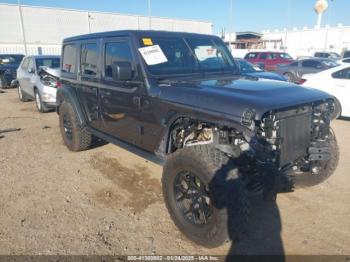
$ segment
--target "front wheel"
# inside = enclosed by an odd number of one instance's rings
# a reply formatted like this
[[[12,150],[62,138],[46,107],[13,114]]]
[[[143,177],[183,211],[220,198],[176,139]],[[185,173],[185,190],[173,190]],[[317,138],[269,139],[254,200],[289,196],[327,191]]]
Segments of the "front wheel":
[[[243,232],[248,218],[249,202],[245,188],[238,173],[238,169],[233,165],[227,155],[210,146],[193,146],[181,149],[170,155],[166,162],[163,171],[162,182],[164,199],[171,218],[182,233],[197,244],[210,248],[216,247],[220,245],[229,238],[236,239]]]

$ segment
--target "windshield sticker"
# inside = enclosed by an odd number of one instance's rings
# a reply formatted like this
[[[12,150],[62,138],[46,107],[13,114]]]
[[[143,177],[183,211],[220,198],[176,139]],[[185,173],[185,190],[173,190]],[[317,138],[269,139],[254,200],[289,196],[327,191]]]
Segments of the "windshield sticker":
[[[159,45],[152,45],[154,46],[150,46],[139,48],[138,49],[145,61],[148,65],[155,65],[163,63],[168,62],[167,58],[166,57],[161,49]]]
[[[152,39],[150,38],[142,38],[143,44],[146,46],[152,46],[153,44]]]

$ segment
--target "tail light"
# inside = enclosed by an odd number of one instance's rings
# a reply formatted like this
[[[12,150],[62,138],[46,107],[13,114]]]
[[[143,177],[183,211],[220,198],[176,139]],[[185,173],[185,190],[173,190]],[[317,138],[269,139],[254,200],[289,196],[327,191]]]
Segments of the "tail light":
[[[298,82],[299,86],[300,85],[304,84],[307,80],[305,79],[300,79]]]
[[[62,83],[59,81],[57,81],[56,86],[57,88],[61,88],[62,87]]]

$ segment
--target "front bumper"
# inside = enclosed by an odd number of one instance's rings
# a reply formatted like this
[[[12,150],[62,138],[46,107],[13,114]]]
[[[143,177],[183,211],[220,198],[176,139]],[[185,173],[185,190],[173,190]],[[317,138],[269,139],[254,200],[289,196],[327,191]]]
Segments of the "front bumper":
[[[57,105],[57,103],[55,102],[43,102],[46,107],[50,109],[56,109]]]

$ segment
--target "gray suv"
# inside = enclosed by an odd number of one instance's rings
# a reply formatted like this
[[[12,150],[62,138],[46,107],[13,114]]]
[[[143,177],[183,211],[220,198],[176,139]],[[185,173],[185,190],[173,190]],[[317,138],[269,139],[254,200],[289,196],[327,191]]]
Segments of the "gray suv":
[[[60,62],[60,56],[29,56],[24,58],[17,71],[18,91],[18,95],[20,100],[24,102],[30,100],[34,99],[36,103],[37,108],[39,112],[47,112],[51,109],[54,109],[56,106],[56,91],[58,82]]]

